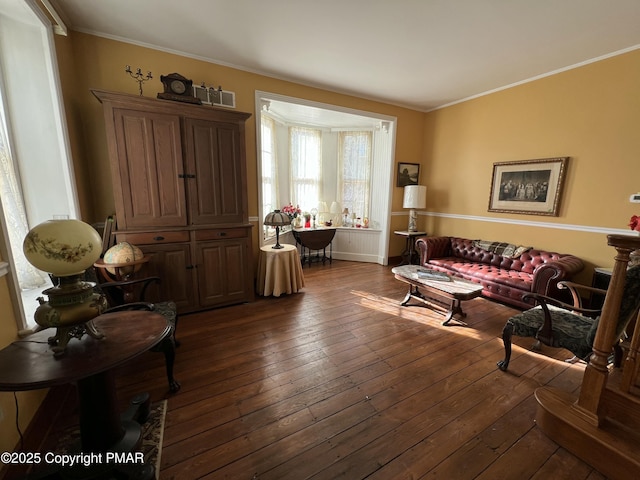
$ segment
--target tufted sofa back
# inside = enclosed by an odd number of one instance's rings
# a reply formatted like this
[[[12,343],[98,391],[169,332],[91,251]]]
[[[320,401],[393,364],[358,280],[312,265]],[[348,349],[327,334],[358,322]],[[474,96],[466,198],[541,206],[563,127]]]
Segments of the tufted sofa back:
[[[450,241],[450,248],[449,255],[468,260],[472,262],[488,264],[493,266],[510,270],[514,270],[532,274],[537,266],[544,263],[557,260],[566,255],[533,249],[527,251],[515,258],[506,257],[480,248],[473,245],[474,240],[454,237],[449,237]]]

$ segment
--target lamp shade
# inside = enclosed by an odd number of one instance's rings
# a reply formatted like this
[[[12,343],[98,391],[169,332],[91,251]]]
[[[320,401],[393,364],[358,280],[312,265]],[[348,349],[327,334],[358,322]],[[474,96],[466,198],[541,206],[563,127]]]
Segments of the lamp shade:
[[[279,242],[279,230],[281,226],[291,225],[291,219],[288,214],[284,213],[279,210],[275,210],[267,214],[264,220],[264,225],[271,226],[275,227],[276,233],[276,244],[271,248],[276,249],[283,249]]]
[[[403,208],[415,209],[424,208],[426,207],[426,199],[427,187],[419,185],[409,185],[404,187]]]
[[[30,263],[39,269],[59,277],[63,277],[81,274],[99,258],[102,250],[102,240],[100,234],[90,225],[81,221],[72,219],[46,221],[36,226],[29,231],[23,242],[23,249],[25,256]]]
[[[274,210],[276,211],[270,212],[266,215],[263,224],[269,226],[285,226],[291,224],[291,220],[289,216],[285,213],[284,213],[279,210]]]

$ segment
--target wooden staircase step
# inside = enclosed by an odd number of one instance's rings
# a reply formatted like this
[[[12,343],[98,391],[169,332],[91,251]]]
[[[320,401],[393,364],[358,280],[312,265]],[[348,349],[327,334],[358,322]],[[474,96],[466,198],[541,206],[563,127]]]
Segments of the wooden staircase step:
[[[622,424],[615,421],[606,421],[599,427],[590,423],[575,404],[577,397],[558,389],[545,387],[536,389],[535,394],[538,405],[536,420],[543,432],[560,445],[608,477],[613,478],[635,478],[640,470],[640,433],[626,424]]]
[[[604,415],[609,418],[621,424],[625,428],[629,429],[636,432],[640,432],[640,397],[633,393],[629,393],[619,390],[615,377],[610,379],[604,391],[601,403]]]

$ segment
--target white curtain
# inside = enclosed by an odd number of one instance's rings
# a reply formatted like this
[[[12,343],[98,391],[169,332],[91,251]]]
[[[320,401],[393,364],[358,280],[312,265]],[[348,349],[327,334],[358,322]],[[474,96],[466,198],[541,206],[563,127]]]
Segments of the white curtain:
[[[290,127],[289,131],[291,175],[290,180],[290,201],[295,205],[299,205],[305,212],[317,207],[322,194],[321,188],[322,176],[322,135],[321,130],[301,127]]]
[[[262,194],[262,211],[263,215],[282,207],[278,204],[277,161],[277,151],[275,141],[275,123],[273,119],[267,116],[263,112],[261,116],[261,154]]]
[[[21,289],[26,290],[37,288],[45,284],[46,280],[42,273],[34,267],[27,261],[22,252],[22,242],[28,231],[28,226],[21,189],[12,158],[6,127],[3,102],[0,90],[0,197],[9,236],[9,240],[13,253],[17,278]]]
[[[338,191],[341,195],[340,200],[343,207],[349,208],[349,212],[354,213],[360,218],[369,217],[372,152],[372,133],[368,131],[348,131],[339,133],[339,160]]]

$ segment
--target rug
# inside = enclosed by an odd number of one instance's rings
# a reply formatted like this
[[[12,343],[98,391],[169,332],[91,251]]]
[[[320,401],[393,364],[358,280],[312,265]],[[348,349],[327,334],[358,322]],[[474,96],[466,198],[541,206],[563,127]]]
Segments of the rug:
[[[167,405],[167,400],[164,400],[151,404],[149,418],[141,427],[142,440],[140,448],[144,455],[144,459],[146,464],[155,466],[156,478],[159,478],[159,474],[165,421]],[[61,431],[60,435],[56,437],[56,446],[51,450],[56,453],[63,454],[78,446],[80,442],[80,431],[78,425],[65,428]]]

